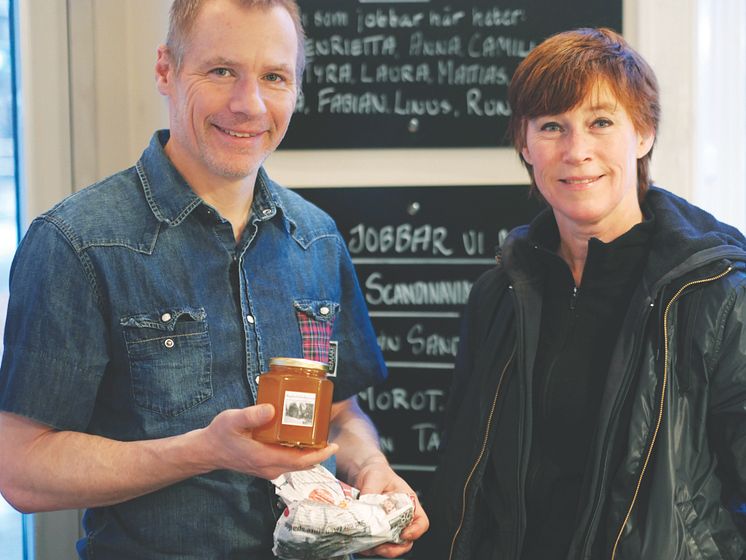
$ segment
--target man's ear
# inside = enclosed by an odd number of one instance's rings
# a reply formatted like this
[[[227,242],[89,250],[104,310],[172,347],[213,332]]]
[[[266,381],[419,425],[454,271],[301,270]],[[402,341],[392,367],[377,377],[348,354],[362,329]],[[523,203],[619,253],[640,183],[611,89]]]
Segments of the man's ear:
[[[155,75],[157,88],[160,94],[167,96],[170,92],[170,85],[175,72],[175,63],[170,51],[166,45],[160,45],[157,50],[157,59],[155,67]]]

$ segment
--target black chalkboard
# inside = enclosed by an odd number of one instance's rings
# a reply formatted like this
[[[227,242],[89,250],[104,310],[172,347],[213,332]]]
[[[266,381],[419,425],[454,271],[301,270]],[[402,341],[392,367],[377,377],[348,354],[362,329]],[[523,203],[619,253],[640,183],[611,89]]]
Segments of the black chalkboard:
[[[542,40],[559,31],[584,26],[605,26],[621,31],[623,0],[299,0],[307,36],[306,47],[308,62],[302,83],[303,93],[281,149],[436,147],[475,147],[504,145],[507,120],[510,110],[506,99],[507,85],[518,63]]]
[[[382,446],[394,468],[418,491],[426,488],[436,463],[436,453],[442,430],[441,419],[448,395],[458,341],[461,313],[473,281],[494,264],[494,248],[510,229],[530,220],[541,206],[528,198],[526,186],[445,186],[441,187],[402,187],[299,189],[299,193],[331,214],[347,242],[389,372],[389,378],[383,385],[369,389],[359,395],[361,406],[373,419],[379,430]]]

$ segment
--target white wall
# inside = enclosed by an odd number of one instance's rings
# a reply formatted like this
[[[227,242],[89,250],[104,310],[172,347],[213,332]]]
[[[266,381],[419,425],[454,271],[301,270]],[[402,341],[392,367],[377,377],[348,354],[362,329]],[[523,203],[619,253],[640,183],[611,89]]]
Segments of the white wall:
[[[698,144],[693,166],[694,178],[691,195],[693,201],[711,212],[719,218],[740,228],[742,232],[746,231],[746,0],[699,0],[695,16],[699,24],[698,47],[695,75],[696,95],[693,101],[698,110],[693,135]]]
[[[74,167],[74,184],[79,188],[133,164],[147,144],[154,129],[167,126],[166,105],[155,90],[154,69],[156,48],[166,35],[169,0],[68,0],[71,33],[70,40],[72,87],[71,121],[73,125]]]
[[[19,107],[23,115],[18,154],[23,162],[19,171],[21,182],[25,189],[19,205],[23,224],[28,224],[32,218],[71,192],[71,147],[69,111],[69,78],[67,40],[68,35],[65,2],[60,0],[47,1],[32,0],[27,2],[17,2],[18,42],[16,54],[19,64]]]

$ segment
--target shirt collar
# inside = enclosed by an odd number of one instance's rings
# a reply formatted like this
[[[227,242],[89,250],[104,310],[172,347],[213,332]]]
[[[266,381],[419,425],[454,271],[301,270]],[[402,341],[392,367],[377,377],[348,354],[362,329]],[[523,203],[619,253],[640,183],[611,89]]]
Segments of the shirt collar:
[[[167,129],[155,132],[148,146],[137,163],[136,167],[146,198],[155,218],[172,226],[179,225],[195,208],[205,203],[192,189],[167,156],[163,148],[171,135]],[[281,200],[277,193],[281,187],[269,179],[263,166],[257,174],[252,205],[251,221],[265,221],[275,217],[279,208],[285,214]]]

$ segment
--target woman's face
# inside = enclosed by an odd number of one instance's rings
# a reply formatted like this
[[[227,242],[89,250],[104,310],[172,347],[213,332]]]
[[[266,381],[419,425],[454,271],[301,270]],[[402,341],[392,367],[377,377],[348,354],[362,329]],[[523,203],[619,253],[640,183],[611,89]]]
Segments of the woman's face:
[[[641,214],[637,194],[637,159],[646,155],[653,145],[654,133],[646,135],[638,133],[625,109],[617,100],[606,84],[600,82],[578,106],[562,114],[541,116],[527,121],[526,144],[521,152],[525,160],[532,166],[537,187],[554,212],[561,232],[583,230],[604,241],[609,241],[624,233],[640,220]]]

